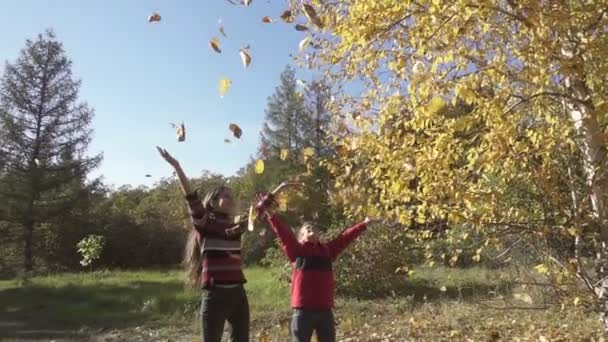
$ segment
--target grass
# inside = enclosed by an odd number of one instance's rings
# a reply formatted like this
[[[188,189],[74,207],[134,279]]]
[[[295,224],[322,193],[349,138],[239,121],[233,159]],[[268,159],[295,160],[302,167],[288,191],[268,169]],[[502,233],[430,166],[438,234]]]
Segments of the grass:
[[[0,337],[16,340],[43,338],[78,340],[93,335],[115,340],[143,341],[159,339],[178,341],[195,339],[198,334],[197,313],[200,297],[199,291],[183,291],[180,271],[101,271],[90,273],[66,274],[34,277],[29,285],[21,286],[17,280],[0,281]],[[440,268],[420,268],[406,282],[410,295],[374,300],[359,300],[355,298],[338,298],[335,312],[340,340],[349,341],[467,340],[538,340],[542,336],[549,340],[598,340],[599,328],[596,317],[576,308],[541,310],[511,310],[499,308],[505,304],[498,299],[497,293],[510,290],[503,272],[480,269],[459,270]],[[289,288],[277,281],[277,274],[271,269],[251,268],[246,271],[248,282],[246,286],[252,315],[252,335],[256,340],[265,334],[272,341],[289,341]]]

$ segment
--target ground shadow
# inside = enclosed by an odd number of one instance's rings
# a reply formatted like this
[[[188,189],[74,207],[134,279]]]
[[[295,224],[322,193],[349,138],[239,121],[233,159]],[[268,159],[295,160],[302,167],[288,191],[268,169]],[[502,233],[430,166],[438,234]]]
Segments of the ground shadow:
[[[190,297],[184,295],[183,283],[177,282],[164,282],[136,281],[126,285],[112,286],[104,284],[88,286],[84,285],[77,285],[58,287],[28,286],[8,289],[0,291],[0,337],[20,339],[45,338],[60,339],[64,338],[75,339],[81,338],[92,331],[102,331],[106,329],[118,329],[152,322],[172,314],[178,315],[195,305]]]

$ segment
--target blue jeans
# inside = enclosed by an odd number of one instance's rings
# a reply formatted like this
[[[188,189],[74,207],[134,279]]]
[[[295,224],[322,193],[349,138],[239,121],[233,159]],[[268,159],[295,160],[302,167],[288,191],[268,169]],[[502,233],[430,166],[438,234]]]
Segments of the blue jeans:
[[[316,310],[294,309],[291,324],[292,342],[310,342],[312,337],[313,332],[316,332],[318,342],[335,342],[336,340],[335,324],[332,310]]]

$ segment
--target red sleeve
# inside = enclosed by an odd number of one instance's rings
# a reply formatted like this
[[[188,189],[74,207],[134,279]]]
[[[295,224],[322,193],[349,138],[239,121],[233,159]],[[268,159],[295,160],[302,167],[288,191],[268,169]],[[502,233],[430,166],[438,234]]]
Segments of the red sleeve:
[[[281,246],[285,254],[291,262],[295,262],[300,253],[300,244],[297,240],[292,230],[281,222],[281,220],[275,215],[271,215],[273,216],[268,216],[268,221],[273,230],[277,236],[281,244]]]
[[[329,250],[331,259],[334,260],[338,257],[343,250],[366,230],[366,224],[363,222],[361,222],[352,227],[345,230],[333,239],[327,243]]]

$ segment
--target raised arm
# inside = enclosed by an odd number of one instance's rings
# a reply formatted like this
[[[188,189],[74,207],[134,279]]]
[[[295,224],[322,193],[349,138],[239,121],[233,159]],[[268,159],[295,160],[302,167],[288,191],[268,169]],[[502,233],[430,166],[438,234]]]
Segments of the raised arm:
[[[206,237],[219,237],[223,238],[235,236],[241,234],[242,230],[238,225],[227,229],[222,225],[215,222],[208,221],[208,210],[204,207],[197,191],[193,189],[189,180],[185,174],[178,161],[164,149],[157,146],[160,155],[167,163],[173,167],[178,177],[181,189],[188,205],[188,209],[191,220],[196,230]]]
[[[291,262],[295,262],[297,257],[300,255],[301,244],[297,240],[292,230],[288,227],[275,215],[267,211],[265,214],[272,229],[275,233],[280,241],[281,247],[287,257]]]
[[[341,232],[340,234],[330,241],[327,244],[330,254],[331,259],[334,260],[358,237],[366,230],[368,221],[366,218],[366,220],[355,225]]]
[[[193,195],[194,193],[189,180],[185,174],[178,161],[172,156],[164,149],[157,146],[156,148],[161,156],[166,162],[172,166],[178,177],[182,191],[184,196]]]

